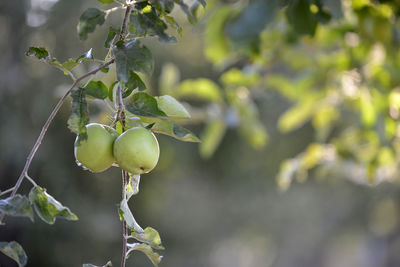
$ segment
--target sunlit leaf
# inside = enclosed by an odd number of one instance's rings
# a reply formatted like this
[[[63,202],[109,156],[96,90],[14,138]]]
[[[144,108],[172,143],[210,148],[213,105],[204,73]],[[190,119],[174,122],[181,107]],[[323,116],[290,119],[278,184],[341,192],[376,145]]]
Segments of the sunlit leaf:
[[[143,73],[148,75],[152,74],[154,66],[154,61],[150,50],[146,47],[140,44],[140,42],[135,40],[128,43],[118,46],[114,46],[113,50],[115,57],[116,67],[116,71],[119,78],[124,82],[127,83],[130,76],[130,71],[134,71]]]
[[[60,218],[73,221],[78,220],[78,217],[73,213],[68,208],[64,206],[45,191],[47,190],[38,186],[34,186],[29,194],[29,199],[33,205],[38,216],[44,221],[49,224],[54,224],[57,217]]]
[[[189,142],[200,142],[200,140],[197,136],[187,129],[170,121],[159,121],[155,123],[151,129],[154,132],[164,134],[175,138],[182,141]]]
[[[366,126],[371,126],[375,124],[377,117],[377,116],[374,103],[373,104],[371,96],[369,93],[366,89],[361,92],[360,99],[361,117],[362,123]]]
[[[240,70],[235,68],[234,68],[230,70],[221,75],[220,79],[223,84],[227,86],[232,85],[236,86],[240,86],[251,87],[255,85],[259,79],[259,75],[256,73],[251,73],[247,74]]]
[[[77,27],[79,38],[82,40],[86,40],[88,36],[88,34],[94,32],[95,29],[97,25],[102,25],[105,21],[105,12],[100,10],[96,8],[87,8],[81,16]]]
[[[155,97],[157,101],[158,106],[169,118],[174,119],[181,119],[190,118],[190,114],[189,113],[183,105],[173,97],[168,95],[165,95],[161,96]]]
[[[121,220],[124,220],[129,228],[138,233],[141,233],[145,231],[138,225],[138,224],[133,216],[133,215],[129,207],[126,199],[123,199],[120,204],[119,213]]]
[[[192,80],[185,80],[173,91],[173,95],[179,98],[183,98],[198,99],[211,102],[221,102],[222,100],[221,90],[219,86],[212,81],[208,79],[202,78]]]
[[[226,125],[224,121],[221,119],[218,119],[208,122],[201,136],[202,143],[201,143],[199,148],[200,150],[200,155],[204,158],[208,158],[212,156],[222,140],[225,134],[226,129]]]
[[[18,242],[13,241],[11,242],[0,242],[0,252],[4,253],[7,256],[11,258],[15,261],[17,262],[19,267],[22,267],[26,265],[28,260],[27,256],[24,250]]]
[[[114,2],[114,0],[96,0],[99,2],[105,5],[108,5]]]
[[[147,244],[153,248],[156,249],[164,249],[164,248],[161,243],[161,239],[159,234],[158,231],[151,227],[147,227],[143,230],[145,231],[140,233],[134,232],[133,231],[131,237],[139,241]]]
[[[232,15],[234,8],[229,5],[224,5],[216,10],[216,11],[210,18],[207,24],[205,31],[205,36],[206,46],[205,53],[208,59],[217,64],[219,64],[226,60],[231,51],[229,43],[224,33],[226,20]]]
[[[62,67],[67,70],[71,71],[73,69],[80,64],[71,58],[69,58],[66,62],[62,63]]]
[[[140,175],[137,175],[129,174],[129,179],[127,185],[126,184],[125,191],[127,200],[128,200],[132,197],[130,196],[136,195],[139,191]]]
[[[163,65],[159,79],[159,84],[160,92],[163,94],[170,94],[170,92],[178,83],[180,79],[180,74],[179,70],[174,64],[170,63]]]
[[[140,251],[146,255],[151,261],[155,267],[157,267],[161,261],[162,257],[158,253],[154,252],[150,245],[145,244],[135,243],[133,244],[128,244],[128,249],[127,253],[128,257],[135,251]]]
[[[301,102],[295,106],[286,111],[279,119],[278,124],[279,129],[283,132],[288,132],[298,128],[305,124],[309,120],[310,120],[315,111],[315,107],[317,99],[312,96],[307,99]]]
[[[143,92],[141,92],[134,94],[129,100],[129,101],[126,106],[127,110],[133,114],[140,116],[147,117],[151,117],[165,119],[167,118],[167,116],[163,111],[159,109],[156,99],[150,95]]]
[[[267,132],[267,131],[263,124],[256,118],[248,118],[250,119],[241,120],[239,128],[239,130],[242,135],[249,145],[256,149],[260,149],[264,147],[267,143],[269,138]]]
[[[310,169],[314,167],[323,160],[326,155],[326,151],[324,146],[320,144],[315,143],[311,144],[310,144],[301,156],[300,159],[301,168],[306,169]]]
[[[25,196],[21,196],[23,195],[16,194],[15,196],[6,198],[7,199],[0,199],[0,212],[10,216],[21,216],[30,218],[32,221],[34,220],[33,215],[33,211],[28,198]]]
[[[85,53],[78,57],[75,61],[79,63],[81,63],[81,62],[90,60],[94,59],[94,57],[92,53],[92,48]]]
[[[293,159],[286,160],[280,165],[280,170],[277,176],[277,183],[279,187],[280,190],[284,191],[288,190],[294,178],[294,176],[299,168],[300,167],[300,163],[299,159],[295,158]]]

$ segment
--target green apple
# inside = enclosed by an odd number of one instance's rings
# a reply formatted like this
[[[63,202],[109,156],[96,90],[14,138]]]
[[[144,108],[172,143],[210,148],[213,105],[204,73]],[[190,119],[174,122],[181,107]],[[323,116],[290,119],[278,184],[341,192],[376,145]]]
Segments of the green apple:
[[[131,173],[136,174],[148,173],[156,166],[159,158],[159,145],[157,140],[153,133],[147,129],[142,127],[134,127],[123,133],[115,140],[114,147],[114,156],[116,161],[121,168]]]
[[[87,131],[87,139],[85,140],[78,136],[75,141],[74,150],[75,157],[78,163],[79,164],[93,172],[101,172],[109,168],[113,164],[115,160],[113,156],[113,146],[115,139],[119,136],[118,132],[111,128],[105,125],[94,123],[86,125]]]

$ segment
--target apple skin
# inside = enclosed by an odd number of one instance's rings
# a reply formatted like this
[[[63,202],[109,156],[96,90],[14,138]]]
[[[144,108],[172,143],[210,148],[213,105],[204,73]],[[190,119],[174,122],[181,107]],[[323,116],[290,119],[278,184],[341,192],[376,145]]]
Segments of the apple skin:
[[[122,134],[115,140],[114,147],[114,157],[119,166],[124,170],[134,174],[148,173],[156,166],[159,158],[159,145],[157,140],[153,133],[147,129],[142,127],[133,127]]]
[[[78,163],[84,167],[95,173],[104,171],[109,168],[113,164],[115,160],[113,156],[113,146],[115,139],[119,136],[118,132],[108,126],[96,123],[93,123],[86,125],[87,131],[87,140],[80,140],[80,137],[78,136],[75,141],[74,150],[75,157]]]

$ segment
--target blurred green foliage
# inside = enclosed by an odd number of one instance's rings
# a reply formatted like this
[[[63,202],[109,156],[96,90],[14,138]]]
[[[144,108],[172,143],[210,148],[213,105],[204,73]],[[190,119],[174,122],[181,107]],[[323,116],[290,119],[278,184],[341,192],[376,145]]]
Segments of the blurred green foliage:
[[[145,225],[150,224],[159,230],[163,243],[168,249],[162,264],[166,266],[283,266],[399,266],[400,260],[398,255],[400,226],[398,175],[399,156],[398,123],[400,96],[398,73],[398,1],[343,0],[235,1],[210,1],[204,13],[199,8],[200,22],[193,30],[178,14],[184,33],[176,46],[166,47],[150,40],[145,42],[154,52],[155,74],[145,80],[154,94],[171,95],[183,101],[195,125],[184,125],[203,137],[200,146],[182,144],[160,136],[161,160],[155,172],[142,178],[140,193],[134,198],[133,210]],[[75,26],[81,12],[95,1],[17,1],[0,2],[0,30],[7,38],[0,39],[0,49],[3,53],[0,69],[0,177],[0,188],[8,188],[13,185],[29,150],[56,99],[62,94],[68,82],[63,75],[40,63],[24,58],[28,46],[44,46],[62,62],[69,62],[68,57],[81,55],[93,47],[99,58],[107,33],[95,32],[84,44],[77,39]],[[29,173],[80,217],[78,222],[58,221],[51,227],[40,222],[9,218],[0,230],[1,240],[15,240],[24,245],[29,257],[29,266],[75,266],[83,261],[104,264],[110,258],[118,266],[121,247],[117,204],[120,200],[120,175],[115,169],[96,175],[84,172],[75,164],[73,154],[73,136],[65,127],[71,109],[66,105],[61,111],[39,151]],[[110,122],[110,114],[101,102],[89,100],[91,121]],[[149,260],[136,252],[127,263],[133,266],[149,266]],[[115,72],[111,68],[109,73],[99,73],[96,77],[106,83]],[[111,14],[108,22],[117,28],[120,16]],[[278,192],[276,185],[286,191],[294,180],[300,182],[284,194]],[[0,265],[13,266],[13,262],[0,255]],[[88,67],[80,66],[73,71],[84,74]],[[309,176],[315,178],[303,184]]]

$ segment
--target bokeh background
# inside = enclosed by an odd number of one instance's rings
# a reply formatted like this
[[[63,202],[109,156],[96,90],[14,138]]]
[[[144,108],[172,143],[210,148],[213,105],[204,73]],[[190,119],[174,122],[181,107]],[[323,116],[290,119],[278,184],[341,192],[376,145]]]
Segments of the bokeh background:
[[[279,133],[276,125],[278,116],[289,107],[289,102],[273,91],[266,91],[256,99],[262,122],[269,130],[269,143],[263,150],[255,150],[245,144],[235,131],[229,130],[215,154],[208,160],[200,158],[197,144],[179,142],[171,138],[159,136],[161,155],[159,165],[151,174],[142,176],[139,194],[130,200],[130,206],[139,224],[153,227],[158,230],[166,248],[161,266],[178,267],[286,267],[297,266],[354,267],[400,266],[400,188],[396,182],[385,182],[373,187],[356,184],[339,176],[312,174],[305,183],[296,183],[285,193],[279,191],[275,179],[283,160],[298,155],[313,139],[313,128],[308,124],[288,134]],[[106,52],[102,45],[107,30],[98,31],[85,42],[79,41],[76,32],[76,23],[85,8],[98,5],[94,0],[17,0],[0,2],[0,189],[6,189],[14,185],[27,156],[43,124],[57,100],[71,81],[61,72],[24,55],[29,46],[44,46],[61,61],[78,56],[93,47],[97,58],[102,58]],[[73,153],[74,135],[65,127],[71,108],[66,102],[51,127],[30,169],[30,175],[52,195],[78,215],[80,221],[72,222],[60,220],[49,226],[36,217],[35,224],[24,218],[7,218],[6,225],[0,226],[0,241],[17,240],[25,249],[29,258],[28,266],[79,266],[83,263],[103,264],[110,259],[118,267],[122,249],[121,230],[117,206],[120,201],[121,180],[119,170],[114,168],[100,174],[93,174],[83,170],[75,164]],[[177,18],[185,27],[177,45],[162,45],[154,40],[147,43],[155,56],[155,72],[148,83],[156,95],[161,68],[168,63],[174,63],[180,71],[182,79],[202,77],[216,79],[219,74],[206,59],[203,52],[204,42],[204,26],[201,22],[195,26],[185,24],[185,17],[178,12]],[[151,266],[150,261],[137,251],[128,261],[127,266]],[[92,121],[103,119],[99,112],[103,106],[90,102]],[[17,266],[12,260],[0,254],[0,267]],[[111,16],[111,23],[120,24],[120,13]],[[186,126],[200,134],[202,124]],[[25,182],[20,192],[28,193],[30,184]],[[77,71],[84,73],[85,66]]]

